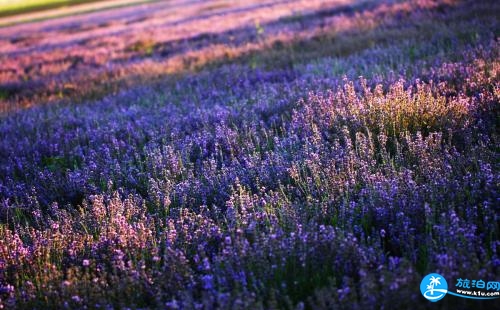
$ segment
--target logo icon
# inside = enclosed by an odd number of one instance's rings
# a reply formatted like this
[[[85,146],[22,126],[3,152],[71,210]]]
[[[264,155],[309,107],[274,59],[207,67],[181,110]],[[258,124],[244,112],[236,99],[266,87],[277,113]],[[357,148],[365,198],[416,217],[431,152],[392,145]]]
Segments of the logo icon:
[[[444,277],[440,275],[435,273],[431,273],[424,277],[420,285],[420,289],[423,296],[428,300],[432,302],[435,302],[443,298],[447,294],[448,290],[448,285]]]

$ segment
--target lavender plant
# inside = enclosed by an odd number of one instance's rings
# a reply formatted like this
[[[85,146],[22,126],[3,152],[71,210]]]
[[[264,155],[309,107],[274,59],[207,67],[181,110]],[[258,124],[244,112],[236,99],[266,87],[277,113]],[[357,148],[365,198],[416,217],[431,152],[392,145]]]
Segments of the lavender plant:
[[[0,40],[11,42],[1,48],[0,103],[4,112],[0,116],[0,309],[98,308],[179,309],[425,309],[430,306],[417,289],[423,276],[434,271],[449,279],[470,275],[497,280],[500,268],[498,143],[499,87],[498,3],[494,1],[361,1],[340,6],[336,2],[298,1],[295,5],[302,13],[288,16],[289,4],[252,0],[253,7],[177,3],[187,20],[173,20],[171,4],[154,3],[131,15],[126,7],[109,15],[108,24],[95,25],[100,13],[80,16],[78,26],[64,20],[14,26],[32,36],[23,40],[2,29]],[[447,308],[495,308],[495,303],[448,298],[432,306]],[[199,26],[214,21],[219,14],[226,14],[225,22],[216,23],[213,33],[199,33]],[[61,35],[59,44],[54,38],[34,39],[44,29]],[[157,35],[171,25],[175,31],[168,35]],[[144,27],[154,24],[159,27],[148,34]],[[141,31],[142,37],[129,37],[132,30]],[[257,14],[262,31],[255,35]],[[65,59],[66,51],[79,58]],[[114,40],[105,36],[117,30]]]

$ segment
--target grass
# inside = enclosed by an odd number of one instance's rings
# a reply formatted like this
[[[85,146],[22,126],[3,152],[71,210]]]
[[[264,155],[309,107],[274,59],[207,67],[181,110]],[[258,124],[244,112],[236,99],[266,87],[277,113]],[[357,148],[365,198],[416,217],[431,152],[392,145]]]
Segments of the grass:
[[[63,7],[81,4],[85,3],[96,2],[101,0],[15,0],[13,1],[0,1],[0,18],[5,17],[35,12],[53,9]]]

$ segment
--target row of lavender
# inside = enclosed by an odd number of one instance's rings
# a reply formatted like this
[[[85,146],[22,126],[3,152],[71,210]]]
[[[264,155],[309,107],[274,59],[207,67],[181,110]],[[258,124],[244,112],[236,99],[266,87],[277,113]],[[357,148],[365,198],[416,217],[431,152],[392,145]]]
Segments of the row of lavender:
[[[423,275],[436,271],[447,278],[474,277],[496,280],[500,268],[498,213],[498,83],[499,65],[498,26],[494,16],[482,13],[499,9],[497,4],[487,2],[445,7],[445,11],[413,12],[414,16],[432,16],[437,20],[423,21],[415,17],[377,29],[374,36],[399,31],[402,40],[376,46],[345,57],[315,59],[286,68],[250,69],[247,64],[227,65],[184,77],[174,83],[138,88],[85,105],[47,106],[3,116],[0,125],[0,218],[0,307],[48,308],[105,308],[114,307],[149,308],[342,308],[353,309],[427,307],[417,288]],[[410,35],[424,24],[436,31],[432,39]],[[464,30],[458,35],[455,27],[460,23]],[[457,300],[442,300],[445,307]],[[453,306],[471,307],[472,303]]]

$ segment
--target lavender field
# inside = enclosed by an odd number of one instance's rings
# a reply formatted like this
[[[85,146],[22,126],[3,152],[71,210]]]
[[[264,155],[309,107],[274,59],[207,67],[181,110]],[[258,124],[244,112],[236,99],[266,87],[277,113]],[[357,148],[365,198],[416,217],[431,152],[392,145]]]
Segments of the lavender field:
[[[0,309],[500,309],[500,300],[475,300],[451,296],[432,304],[418,290],[423,277],[431,272],[445,276],[450,286],[459,278],[500,281],[500,2],[492,0],[345,0],[227,1],[173,0],[169,1],[141,1],[96,9],[94,1],[81,13],[61,11],[55,18],[35,18],[30,22],[0,17]]]

